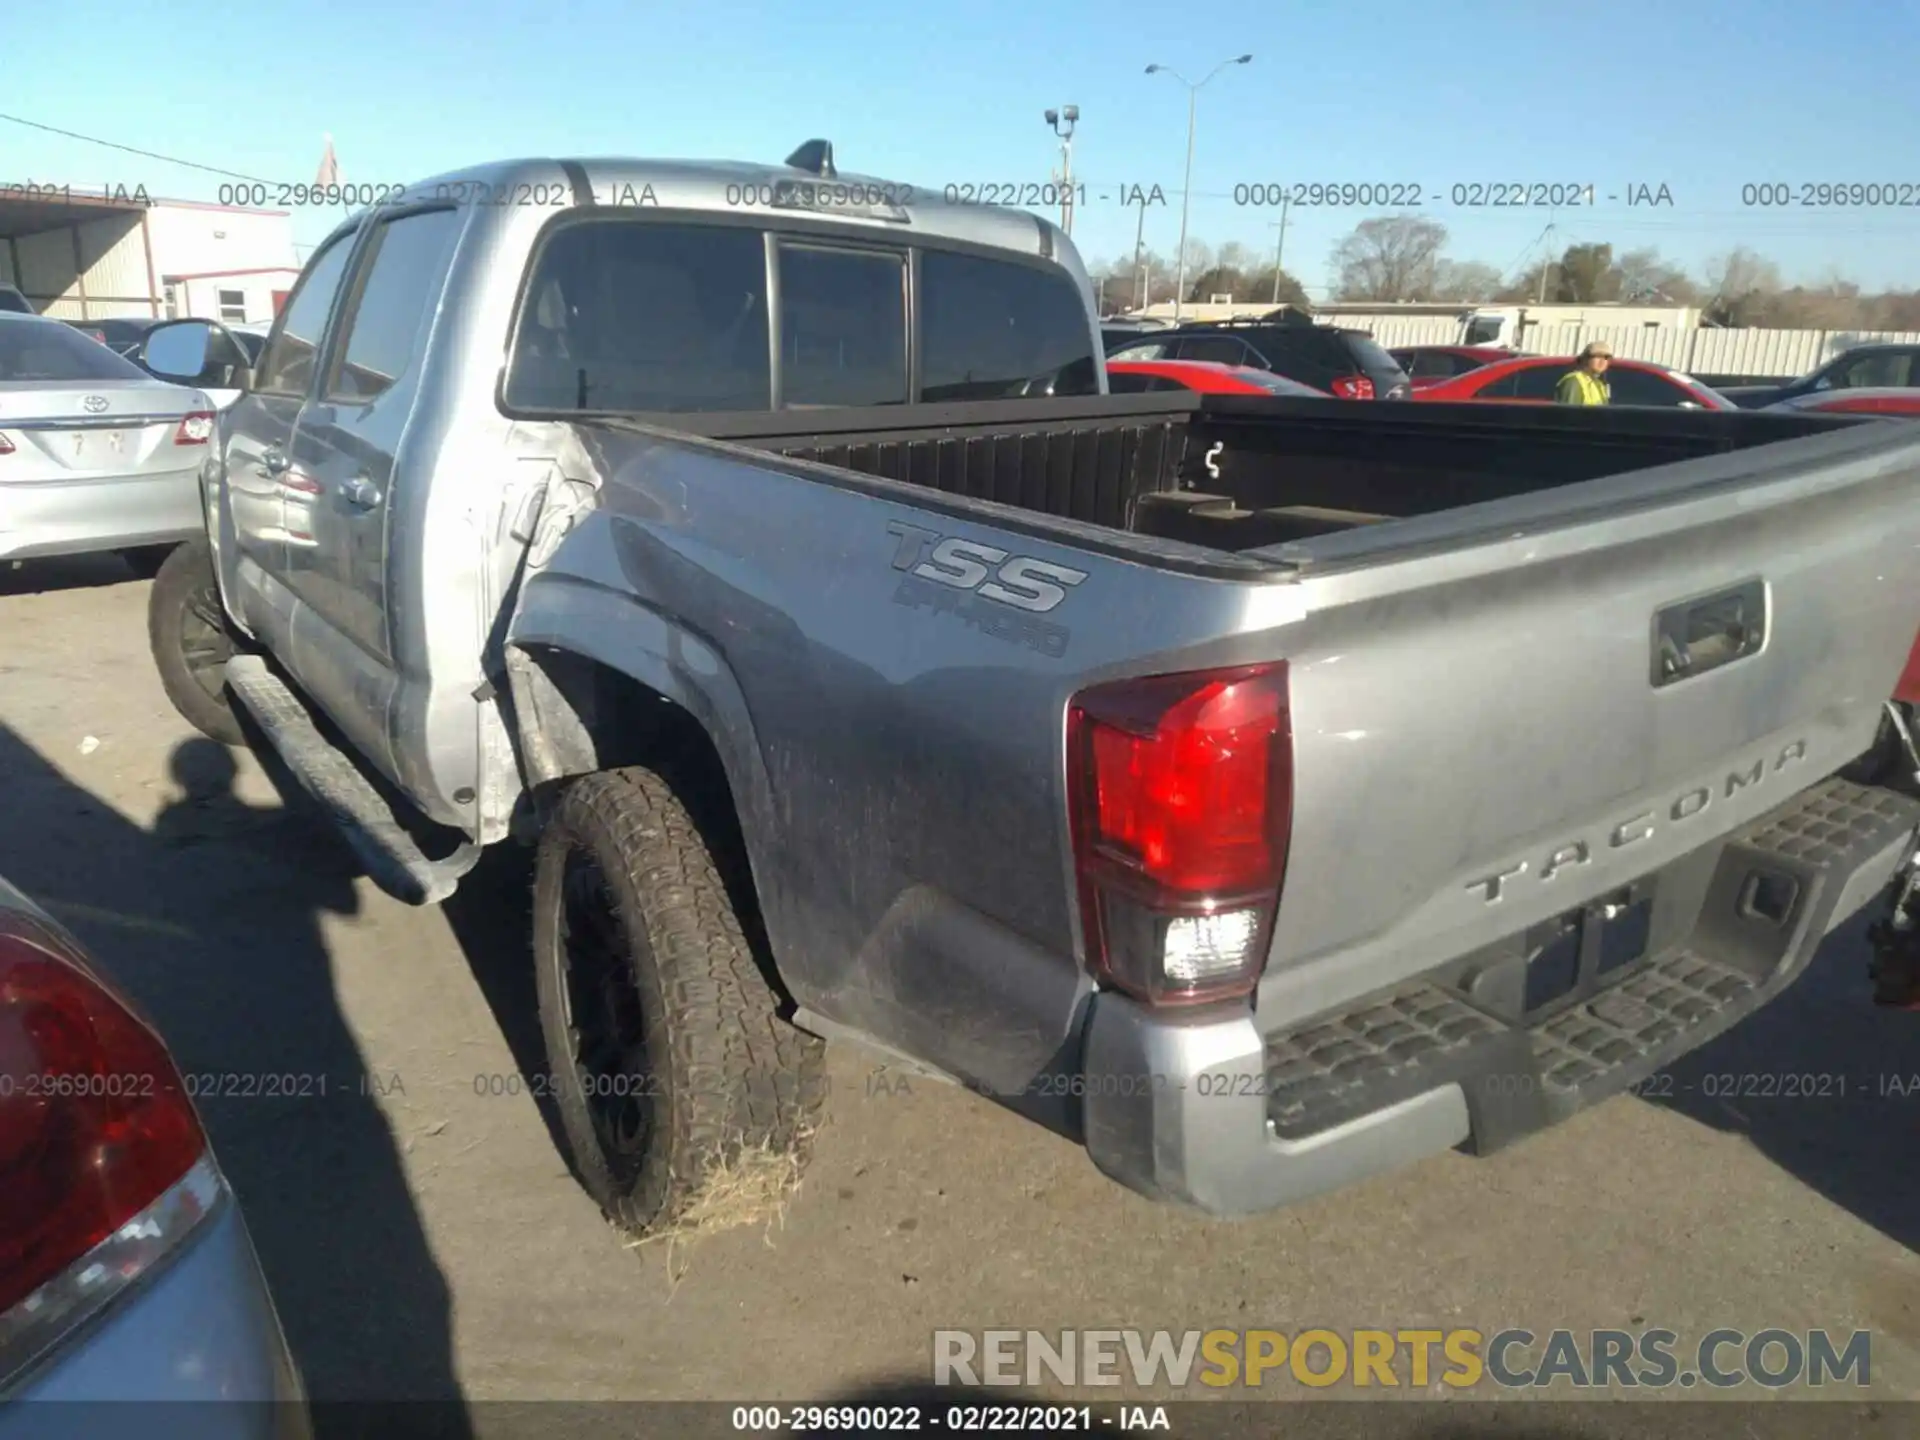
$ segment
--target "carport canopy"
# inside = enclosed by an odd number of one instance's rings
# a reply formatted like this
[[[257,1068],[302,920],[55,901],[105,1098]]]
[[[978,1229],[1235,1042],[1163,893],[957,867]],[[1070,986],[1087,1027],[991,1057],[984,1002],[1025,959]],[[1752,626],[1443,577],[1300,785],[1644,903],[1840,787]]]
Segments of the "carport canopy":
[[[152,202],[143,190],[93,196],[64,186],[0,182],[0,258],[4,258],[4,279],[21,290],[36,309],[65,318],[90,319],[125,313],[135,305],[144,313],[159,314],[160,297],[156,290],[144,220]],[[147,294],[89,295],[86,273],[110,249],[129,241],[138,232],[147,280]],[[82,243],[81,226],[110,219],[126,222],[106,247]],[[46,239],[62,232],[69,237],[66,244]],[[49,285],[50,271],[61,283]],[[78,303],[78,315],[67,313]]]

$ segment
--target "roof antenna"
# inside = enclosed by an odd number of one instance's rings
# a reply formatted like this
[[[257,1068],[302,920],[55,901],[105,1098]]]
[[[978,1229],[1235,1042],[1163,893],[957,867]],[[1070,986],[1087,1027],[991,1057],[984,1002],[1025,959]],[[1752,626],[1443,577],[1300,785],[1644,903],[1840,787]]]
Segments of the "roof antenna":
[[[831,143],[823,139],[813,139],[806,142],[786,158],[785,165],[831,180],[837,178]]]

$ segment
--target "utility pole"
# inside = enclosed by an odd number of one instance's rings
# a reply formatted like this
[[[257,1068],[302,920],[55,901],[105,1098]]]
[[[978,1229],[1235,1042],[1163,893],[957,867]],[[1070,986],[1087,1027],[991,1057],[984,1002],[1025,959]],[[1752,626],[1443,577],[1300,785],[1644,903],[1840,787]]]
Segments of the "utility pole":
[[[1277,225],[1278,235],[1276,246],[1275,273],[1272,300],[1276,308],[1280,300],[1280,288],[1281,268],[1290,196],[1283,194],[1282,215]]]
[[[1182,190],[1182,208],[1177,271],[1174,320],[1177,325],[1182,317],[1186,284],[1187,243],[1191,189],[1197,92],[1228,66],[1248,64],[1253,57],[1250,53],[1221,62],[1198,83],[1189,82],[1178,72],[1157,63],[1146,67],[1146,74],[1167,73],[1189,88],[1189,108],[1185,173]]]
[[[1071,237],[1073,213],[1073,196],[1071,172],[1071,154],[1073,134],[1079,115],[1078,106],[1069,104],[1058,111],[1050,109],[1044,112],[1044,118],[1061,142],[1060,192],[1061,226],[1064,233]]]

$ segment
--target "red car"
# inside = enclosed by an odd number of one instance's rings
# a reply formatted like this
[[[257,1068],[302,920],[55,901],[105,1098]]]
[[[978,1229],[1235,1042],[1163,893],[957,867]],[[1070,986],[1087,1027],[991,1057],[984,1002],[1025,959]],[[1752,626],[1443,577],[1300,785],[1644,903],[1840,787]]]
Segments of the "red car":
[[[1525,357],[1502,360],[1417,392],[1414,399],[1425,402],[1496,401],[1512,403],[1552,403],[1558,382],[1579,363],[1572,357]],[[1615,406],[1654,406],[1730,410],[1739,407],[1684,373],[1646,362],[1615,359],[1605,376]]]
[[[1513,351],[1493,346],[1427,345],[1398,348],[1389,352],[1408,374],[1413,391],[1417,393],[1490,364],[1517,357]]]
[[[1895,417],[1899,416],[1920,417],[1920,388],[1883,388],[1837,389],[1807,393],[1765,408],[1772,410],[1826,413],[1856,413]]]
[[[1213,394],[1278,395],[1314,398],[1330,398],[1322,391],[1258,368],[1207,361],[1158,360],[1154,361],[1108,361],[1109,390],[1114,394],[1174,391],[1181,390]]]

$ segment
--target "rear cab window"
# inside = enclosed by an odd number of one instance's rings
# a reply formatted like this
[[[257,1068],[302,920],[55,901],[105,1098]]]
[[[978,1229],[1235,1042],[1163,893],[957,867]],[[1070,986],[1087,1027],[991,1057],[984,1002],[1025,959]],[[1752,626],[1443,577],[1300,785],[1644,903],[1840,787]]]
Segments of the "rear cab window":
[[[512,409],[663,413],[765,410],[772,404],[765,240],[761,230],[738,226],[653,223],[593,218],[570,222],[548,235],[534,256],[502,397]]]
[[[152,376],[88,335],[61,322],[34,320],[0,322],[0,381],[32,381],[147,380]]]
[[[921,250],[918,281],[921,334],[922,399],[928,402],[1004,399],[1030,395],[1074,396],[1098,393],[1097,339],[1083,299],[1070,278],[1061,270],[946,250]]]
[[[561,410],[669,414],[980,400],[1098,393],[1100,344],[1078,288],[1063,270],[964,252],[725,224],[594,218],[569,219],[547,234],[530,263],[501,398],[509,412]],[[918,320],[917,387],[908,315]],[[772,246],[775,292],[768,306],[768,245]]]

